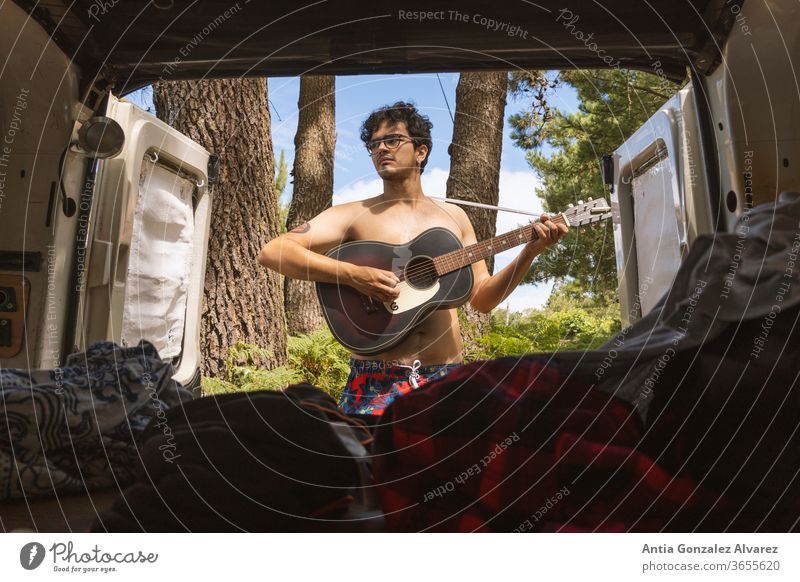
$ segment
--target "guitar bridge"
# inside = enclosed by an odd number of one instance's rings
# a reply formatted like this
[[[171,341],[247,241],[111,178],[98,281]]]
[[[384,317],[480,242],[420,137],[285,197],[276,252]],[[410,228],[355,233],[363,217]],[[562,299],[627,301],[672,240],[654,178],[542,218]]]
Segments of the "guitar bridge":
[[[362,301],[365,311],[369,314],[376,312],[383,307],[382,305],[374,301],[371,297],[362,294]]]

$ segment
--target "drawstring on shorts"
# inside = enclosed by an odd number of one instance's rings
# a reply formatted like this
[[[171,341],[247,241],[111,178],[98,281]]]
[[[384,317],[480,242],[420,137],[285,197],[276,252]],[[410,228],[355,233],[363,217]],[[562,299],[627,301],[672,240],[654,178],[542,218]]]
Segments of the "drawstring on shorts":
[[[416,359],[411,366],[408,365],[398,364],[398,366],[404,368],[408,368],[411,370],[409,374],[409,382],[415,389],[419,387],[419,380],[420,376],[418,371],[421,366],[420,360]]]

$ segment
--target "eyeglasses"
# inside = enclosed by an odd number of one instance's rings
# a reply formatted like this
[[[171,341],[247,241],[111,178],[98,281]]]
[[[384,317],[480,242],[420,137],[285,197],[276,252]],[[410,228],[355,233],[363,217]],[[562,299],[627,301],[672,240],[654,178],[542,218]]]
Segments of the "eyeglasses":
[[[406,142],[413,142],[415,139],[399,134],[394,134],[383,137],[385,138],[367,142],[366,147],[370,155],[374,154],[382,142],[385,145],[387,149],[392,150],[396,149]]]

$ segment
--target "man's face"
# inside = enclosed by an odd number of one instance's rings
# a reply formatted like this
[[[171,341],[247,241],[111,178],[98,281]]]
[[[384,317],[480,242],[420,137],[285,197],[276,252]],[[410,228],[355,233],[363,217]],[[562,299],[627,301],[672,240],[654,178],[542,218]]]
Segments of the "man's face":
[[[399,138],[399,144],[379,143],[372,153],[372,161],[379,175],[384,179],[389,180],[406,177],[414,173],[427,154],[427,148],[424,144],[416,148],[414,142],[410,138],[405,122],[392,123],[385,120],[372,135],[370,142],[376,142],[385,138]]]

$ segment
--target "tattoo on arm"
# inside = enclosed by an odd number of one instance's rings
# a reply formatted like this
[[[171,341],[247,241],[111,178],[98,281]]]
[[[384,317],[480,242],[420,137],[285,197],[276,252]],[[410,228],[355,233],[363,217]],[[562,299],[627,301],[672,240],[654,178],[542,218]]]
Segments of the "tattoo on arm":
[[[305,233],[309,231],[310,229],[310,225],[309,221],[299,225],[290,231],[290,232],[295,233]]]

